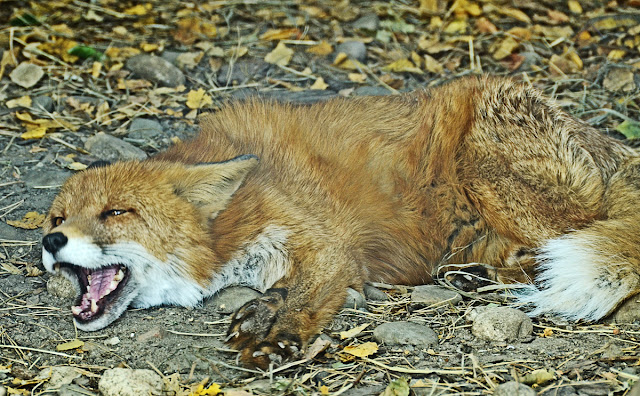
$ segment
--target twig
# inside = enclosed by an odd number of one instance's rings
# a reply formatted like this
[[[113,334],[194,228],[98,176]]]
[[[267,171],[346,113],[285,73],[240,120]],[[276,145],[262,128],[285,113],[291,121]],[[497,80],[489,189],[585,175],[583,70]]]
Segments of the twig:
[[[78,359],[82,359],[82,357],[65,354],[64,353],[45,350],[34,348],[19,346],[8,345],[4,345],[0,344],[0,348],[13,349],[25,350],[42,353],[55,355],[64,357],[69,358]]]

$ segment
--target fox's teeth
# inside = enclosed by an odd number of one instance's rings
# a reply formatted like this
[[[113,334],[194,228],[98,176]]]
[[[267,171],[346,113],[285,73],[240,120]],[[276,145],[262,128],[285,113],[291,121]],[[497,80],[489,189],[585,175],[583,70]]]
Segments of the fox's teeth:
[[[60,270],[60,263],[56,263],[55,262],[54,267],[55,272],[59,272]]]
[[[91,312],[93,313],[97,313],[98,309],[97,301],[95,300],[91,300]]]
[[[114,280],[119,282],[120,281],[124,278],[124,273],[121,268],[114,278]]]
[[[91,285],[92,281],[92,275],[90,274],[87,275],[88,284]]]
[[[82,308],[79,306],[72,306],[71,309],[72,313],[77,316],[81,314],[82,312]]]
[[[108,294],[116,289],[119,283],[118,281],[114,280],[112,280],[108,288],[107,289],[107,294]]]

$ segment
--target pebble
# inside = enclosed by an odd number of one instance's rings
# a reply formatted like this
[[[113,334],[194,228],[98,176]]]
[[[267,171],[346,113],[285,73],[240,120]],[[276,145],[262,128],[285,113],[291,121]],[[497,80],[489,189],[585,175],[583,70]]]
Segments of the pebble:
[[[367,309],[367,305],[366,301],[365,296],[352,288],[347,288],[347,297],[343,306],[343,308],[360,309]]]
[[[283,91],[268,91],[260,94],[259,96],[263,98],[285,103],[304,104],[310,104],[319,102],[338,97],[338,94],[332,91],[324,90],[310,90],[298,92]]]
[[[359,41],[345,41],[337,46],[335,52],[336,55],[340,53],[345,53],[349,58],[354,59],[360,62],[365,62],[367,55],[367,50],[365,44]]]
[[[512,341],[530,338],[533,331],[533,325],[531,319],[523,312],[513,308],[507,307],[482,307],[482,310],[478,310],[477,314],[473,320],[472,328],[472,332],[476,337],[484,340],[500,342]]]
[[[554,387],[546,391],[540,393],[540,396],[579,396],[576,390],[573,386],[569,385],[564,385],[558,387]],[[627,394],[630,396],[634,395],[632,391],[631,393]],[[640,393],[637,395],[636,396],[640,395]],[[604,393],[607,394],[609,393]]]
[[[166,333],[163,328],[157,327],[155,327],[150,330],[144,333],[137,336],[137,341],[140,342],[146,342],[155,339],[163,339]]]
[[[379,25],[380,21],[378,15],[374,13],[369,13],[362,16],[356,20],[353,24],[353,28],[357,30],[364,30],[370,32],[374,32],[378,30]]]
[[[438,340],[437,334],[429,327],[415,323],[409,322],[390,322],[377,326],[373,331],[373,336],[377,341],[386,345],[413,345],[421,348],[431,346],[437,344]]]
[[[183,73],[175,66],[168,61],[160,57],[143,54],[130,58],[126,63],[126,67],[138,77],[151,81],[162,86],[175,87],[184,84],[186,79]]]
[[[420,306],[430,306],[455,305],[463,299],[460,294],[452,290],[436,285],[419,285],[421,286],[416,286],[411,294],[411,300],[412,304]]]
[[[67,178],[71,175],[71,172],[66,170],[62,171],[57,169],[48,169],[45,167],[36,167],[26,172],[22,175],[22,179],[29,188],[40,188],[44,186],[50,187],[62,185]],[[47,202],[45,206],[50,205]]]
[[[98,388],[103,396],[128,396],[151,395],[160,395],[162,391],[163,381],[161,377],[153,371],[148,369],[135,369],[113,368],[105,371],[99,381]]]
[[[607,74],[603,81],[603,87],[608,90],[613,91],[619,91],[628,92],[632,91],[636,89],[636,85],[634,79],[634,74],[632,70],[624,68],[612,68]]]
[[[229,314],[235,312],[246,303],[261,296],[261,293],[248,287],[238,286],[233,286],[222,290],[212,298],[211,302],[219,313]]]
[[[7,391],[5,387],[1,385],[0,386],[0,396],[5,396],[7,393]]]
[[[618,308],[614,312],[607,320],[607,321],[620,324],[624,323],[629,324],[634,323],[640,321],[640,298],[637,296],[633,296],[626,301]]]
[[[44,71],[40,66],[27,62],[22,62],[13,70],[9,76],[12,82],[24,88],[30,88],[37,84],[40,79],[44,76]]]
[[[52,275],[48,280],[46,284],[47,290],[50,294],[58,297],[67,299],[71,299],[75,298],[77,294],[74,286],[70,280],[66,278],[62,275]]]
[[[118,138],[107,134],[103,132],[98,132],[97,134],[89,138],[85,143],[85,149],[91,152],[92,155],[102,160],[110,161],[125,160],[142,160],[147,158],[147,154],[145,152],[129,143]]]
[[[368,300],[377,301],[388,301],[389,299],[388,295],[379,289],[374,286],[367,284],[365,284],[363,290],[364,290],[364,294]]]
[[[363,86],[355,89],[353,93],[356,96],[383,96],[390,95],[391,91],[386,88],[378,86],[373,87],[371,86]]]
[[[534,396],[538,393],[533,390],[533,389],[526,385],[519,383],[515,381],[510,381],[497,386],[494,391],[493,396]]]
[[[217,82],[223,86],[238,85],[246,83],[251,80],[257,80],[265,76],[272,66],[272,65],[261,59],[243,59],[231,65],[227,64],[222,65],[217,75]]]
[[[32,108],[39,110],[45,109],[44,110],[44,111],[49,112],[53,112],[54,108],[54,102],[52,98],[48,96],[44,95],[40,95],[33,98],[32,103]]]
[[[163,134],[163,129],[160,123],[154,120],[142,118],[134,118],[131,122],[129,128],[128,137],[135,139],[152,139],[157,137]]]

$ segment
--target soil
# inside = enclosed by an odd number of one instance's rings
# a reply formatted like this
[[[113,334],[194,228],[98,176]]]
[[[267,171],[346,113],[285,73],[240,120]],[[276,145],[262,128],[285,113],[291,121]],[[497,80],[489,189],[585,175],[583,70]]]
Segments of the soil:
[[[183,100],[145,101],[154,84],[137,91],[115,90],[119,76],[116,71],[96,80],[89,76],[93,60],[75,60],[71,69],[40,56],[47,75],[35,87],[24,89],[11,81],[6,72],[0,81],[0,340],[0,385],[38,394],[37,382],[14,383],[14,379],[31,380],[42,367],[70,365],[94,374],[82,387],[96,394],[99,374],[112,367],[149,368],[168,376],[178,373],[184,392],[199,383],[218,383],[230,394],[241,389],[254,394],[379,394],[406,380],[414,394],[490,394],[501,384],[515,379],[546,395],[626,395],[638,377],[640,325],[568,323],[549,318],[534,318],[534,335],[514,342],[482,341],[472,335],[467,313],[476,306],[510,305],[509,293],[466,293],[462,302],[442,309],[418,309],[410,304],[410,287],[385,288],[389,301],[368,301],[368,310],[344,309],[322,333],[332,344],[309,361],[267,374],[243,369],[223,340],[230,314],[221,313],[212,299],[193,309],[166,307],[129,311],[106,329],[90,333],[75,330],[69,308],[74,299],[52,295],[46,287],[51,278],[41,265],[41,231],[10,226],[7,221],[22,219],[28,212],[45,213],[61,183],[74,172],[70,163],[87,164],[101,158],[82,149],[86,140],[102,130],[130,142],[151,155],[169,146],[173,140],[189,138],[198,128]],[[175,32],[177,10],[185,8],[216,22],[220,32],[209,41],[225,51],[223,55],[207,54],[192,67],[183,67],[187,89],[173,94],[184,97],[190,89],[206,88],[214,102],[203,111],[214,111],[219,103],[255,94],[304,104],[337,95],[383,94],[435,85],[466,74],[479,73],[470,63],[467,44],[449,40],[447,52],[430,52],[445,68],[438,73],[422,69],[422,73],[382,70],[395,56],[411,60],[410,51],[428,54],[417,45],[421,30],[445,43],[445,36],[429,31],[430,18],[417,15],[418,2],[400,1],[394,13],[379,3],[339,1],[349,17],[333,16],[331,2],[314,3],[326,16],[313,15],[298,2],[207,2],[212,8],[189,6],[176,1],[150,2],[152,10],[158,9],[156,24],[170,27],[155,35],[136,26],[137,17],[118,18],[103,9],[117,8],[118,14],[135,5],[105,2],[109,7],[93,9],[105,20],[97,27],[77,18],[64,19],[80,2],[62,2],[61,15],[53,13],[39,31],[49,34],[53,24],[66,22],[79,40],[102,50],[113,44],[138,47],[142,41],[165,45],[164,54],[190,52],[202,38],[186,39]],[[524,39],[508,62],[495,60],[491,47],[505,35],[481,35],[469,17],[467,33],[476,37],[476,52],[485,65],[482,71],[530,81],[566,106],[568,111],[612,135],[624,138],[616,127],[622,119],[638,119],[637,71],[632,67],[638,54],[616,59],[606,55],[626,34],[626,25],[606,31],[609,36],[577,50],[585,65],[558,73],[547,59],[564,55],[571,45],[557,47],[538,37]],[[334,54],[321,57],[297,48],[288,66],[277,67],[263,60],[277,42],[256,37],[271,28],[290,28],[299,22],[311,30],[294,40],[328,41],[334,46],[345,37],[358,37],[367,45],[367,70],[355,71],[368,77],[363,84],[347,76],[354,71],[334,65]],[[365,358],[349,359],[339,352],[346,346],[373,341],[372,329],[387,321],[408,321],[428,325],[439,334],[437,346],[379,347],[378,352]],[[56,130],[41,139],[21,139],[24,127],[15,114],[24,110],[39,119],[55,113],[78,127],[76,132]],[[573,15],[563,3],[561,11],[572,17],[563,23],[576,29],[567,41],[573,44],[581,28],[602,14],[624,16],[627,8],[585,1],[583,14]],[[419,32],[388,29],[391,41],[353,27],[356,19],[376,14],[379,18],[418,26]],[[128,124],[137,116],[160,121],[163,133],[149,138],[127,138]],[[54,107],[48,111],[31,107],[8,108],[3,102],[26,95],[52,97]],[[92,122],[96,114],[76,106],[69,98],[95,106],[105,100],[117,116],[108,124]],[[631,90],[606,88],[610,70],[632,70]],[[503,32],[515,26],[530,29],[532,25],[490,10],[483,12]],[[512,6],[529,15],[547,15],[553,4],[540,3],[541,10],[515,2]],[[355,338],[341,340],[339,333],[365,323],[372,324]],[[11,1],[15,14],[25,11],[44,19],[42,12]],[[451,2],[437,2],[441,8],[433,13],[449,21]],[[542,368],[552,373],[554,378],[544,382],[528,376]],[[59,352],[56,347],[78,338],[84,345]],[[323,90],[308,90],[319,76],[329,85]],[[129,37],[112,33],[120,25],[129,30]],[[300,74],[304,67],[311,67],[314,80]],[[243,56],[232,51],[245,45],[248,50]],[[135,112],[118,111],[137,104]],[[33,33],[30,27],[13,33]],[[2,19],[13,17],[2,11]],[[35,33],[28,40],[40,40]],[[496,7],[508,7],[498,1]]]

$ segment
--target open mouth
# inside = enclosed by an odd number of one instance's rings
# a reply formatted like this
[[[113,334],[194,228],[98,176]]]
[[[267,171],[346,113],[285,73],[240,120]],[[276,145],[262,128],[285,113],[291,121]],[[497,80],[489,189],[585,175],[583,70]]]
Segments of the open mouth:
[[[126,284],[129,278],[129,272],[125,266],[117,264],[96,269],[90,269],[66,263],[59,263],[60,267],[65,267],[71,270],[77,278],[81,290],[79,299],[76,304],[71,309],[75,319],[80,322],[87,322],[92,321],[99,317],[117,300],[120,293]]]

